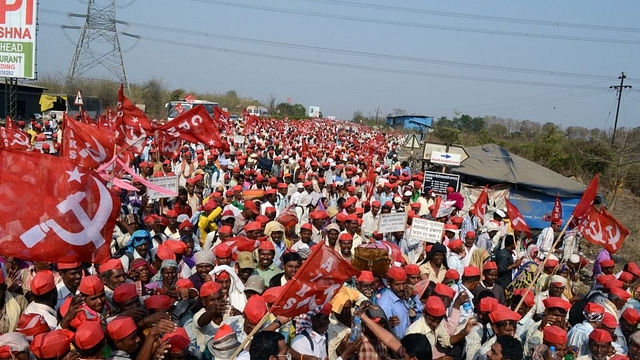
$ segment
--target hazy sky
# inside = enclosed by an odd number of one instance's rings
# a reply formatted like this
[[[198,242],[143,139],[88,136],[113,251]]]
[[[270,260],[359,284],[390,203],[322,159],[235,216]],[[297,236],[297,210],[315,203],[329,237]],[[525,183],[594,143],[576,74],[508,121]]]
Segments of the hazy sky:
[[[640,2],[636,0],[604,1],[585,0],[485,1],[345,0],[351,4],[365,4],[369,6],[344,6],[333,0],[241,0],[225,2],[216,0],[137,0],[127,7],[131,0],[118,1],[117,18],[132,23],[129,27],[119,25],[119,30],[143,36],[140,42],[123,56],[130,82],[141,82],[155,76],[171,87],[200,91],[224,92],[230,89],[265,102],[271,93],[283,102],[289,97],[305,106],[318,105],[324,114],[350,119],[356,109],[367,115],[382,106],[384,115],[398,107],[412,113],[436,116],[452,116],[454,110],[473,115],[492,115],[545,122],[603,128],[613,126],[615,94],[608,86],[618,84],[620,71],[625,71],[633,91],[623,94],[619,126],[638,126],[640,110]],[[66,12],[85,13],[87,4],[70,0],[40,0],[40,28],[38,40],[38,72],[66,75],[75,47],[54,24],[83,25],[83,19],[68,19]],[[135,44],[134,39],[121,37],[123,51]],[[570,85],[566,87],[525,85],[521,82]],[[78,30],[66,30],[74,43],[80,34]],[[106,72],[97,68],[90,77],[104,77]],[[149,25],[180,30],[181,32],[152,29]],[[552,72],[569,73],[574,76],[547,75]],[[468,64],[472,66],[447,66],[450,62]],[[507,68],[523,69],[517,72],[499,71]],[[218,35],[245,39],[241,41],[222,38]],[[602,41],[581,41],[577,39],[606,39]],[[495,17],[512,21],[489,21]],[[605,27],[618,27],[615,32]],[[275,41],[287,46],[274,46]]]

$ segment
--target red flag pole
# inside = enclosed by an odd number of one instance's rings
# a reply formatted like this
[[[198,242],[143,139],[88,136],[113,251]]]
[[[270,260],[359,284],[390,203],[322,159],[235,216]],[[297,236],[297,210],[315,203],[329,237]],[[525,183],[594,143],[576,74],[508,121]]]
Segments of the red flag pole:
[[[533,286],[536,282],[542,272],[547,261],[552,252],[557,245],[564,234],[569,224],[574,218],[573,213],[565,224],[565,225],[548,252],[543,261],[539,266],[530,285],[527,288],[520,301],[514,310],[516,313],[526,297],[531,290]]]

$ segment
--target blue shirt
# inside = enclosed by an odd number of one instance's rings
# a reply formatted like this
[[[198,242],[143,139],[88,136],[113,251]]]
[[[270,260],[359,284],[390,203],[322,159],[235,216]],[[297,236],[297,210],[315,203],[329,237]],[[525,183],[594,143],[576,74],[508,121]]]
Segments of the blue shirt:
[[[378,295],[377,304],[385,313],[388,319],[395,315],[399,318],[400,322],[398,326],[393,327],[392,331],[397,338],[403,338],[411,323],[411,321],[408,308],[404,300],[400,299],[391,289],[387,288]]]

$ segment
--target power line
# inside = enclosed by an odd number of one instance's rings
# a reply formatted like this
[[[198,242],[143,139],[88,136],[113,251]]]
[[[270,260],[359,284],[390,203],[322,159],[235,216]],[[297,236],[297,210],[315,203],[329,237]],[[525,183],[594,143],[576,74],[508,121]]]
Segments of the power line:
[[[539,33],[520,32],[473,28],[420,23],[392,20],[380,19],[315,12],[255,5],[217,0],[189,0],[191,1],[215,5],[219,5],[238,8],[290,14],[351,21],[367,23],[381,24],[397,26],[443,30],[461,32],[488,34],[519,37],[562,40],[586,42],[593,42],[615,44],[629,44],[636,45],[640,44],[640,40],[613,39],[543,34]]]
[[[601,90],[602,88],[597,86],[539,82],[478,77],[472,76],[458,75],[424,72],[401,69],[387,68],[374,66],[358,65],[346,63],[300,58],[256,52],[231,49],[200,44],[189,43],[140,35],[139,39],[171,45],[201,49],[219,52],[288,61],[320,65],[371,71],[409,75],[464,80],[520,85],[551,87],[575,89],[584,89]],[[53,27],[61,27],[65,25],[41,22],[39,25]]]
[[[339,0],[298,0],[303,2],[330,4],[334,5],[373,9],[416,14],[421,14],[437,16],[459,18],[497,22],[545,26],[607,31],[640,33],[640,28],[623,27],[600,25],[538,20],[506,17],[502,17],[481,15],[422,9],[383,5],[370,4]]]

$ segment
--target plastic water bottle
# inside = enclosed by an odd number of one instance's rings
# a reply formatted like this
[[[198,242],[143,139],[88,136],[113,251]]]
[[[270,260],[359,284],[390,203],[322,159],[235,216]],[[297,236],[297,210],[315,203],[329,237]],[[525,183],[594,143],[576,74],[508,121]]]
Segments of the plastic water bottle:
[[[550,346],[549,350],[551,354],[551,358],[555,360],[557,359],[557,356],[555,346]]]
[[[353,342],[357,340],[361,337],[362,333],[362,328],[361,319],[359,315],[356,315],[353,319],[352,324],[351,331],[349,339],[352,343]]]
[[[574,358],[575,358],[573,353],[567,353],[564,358],[564,360],[574,360]]]

